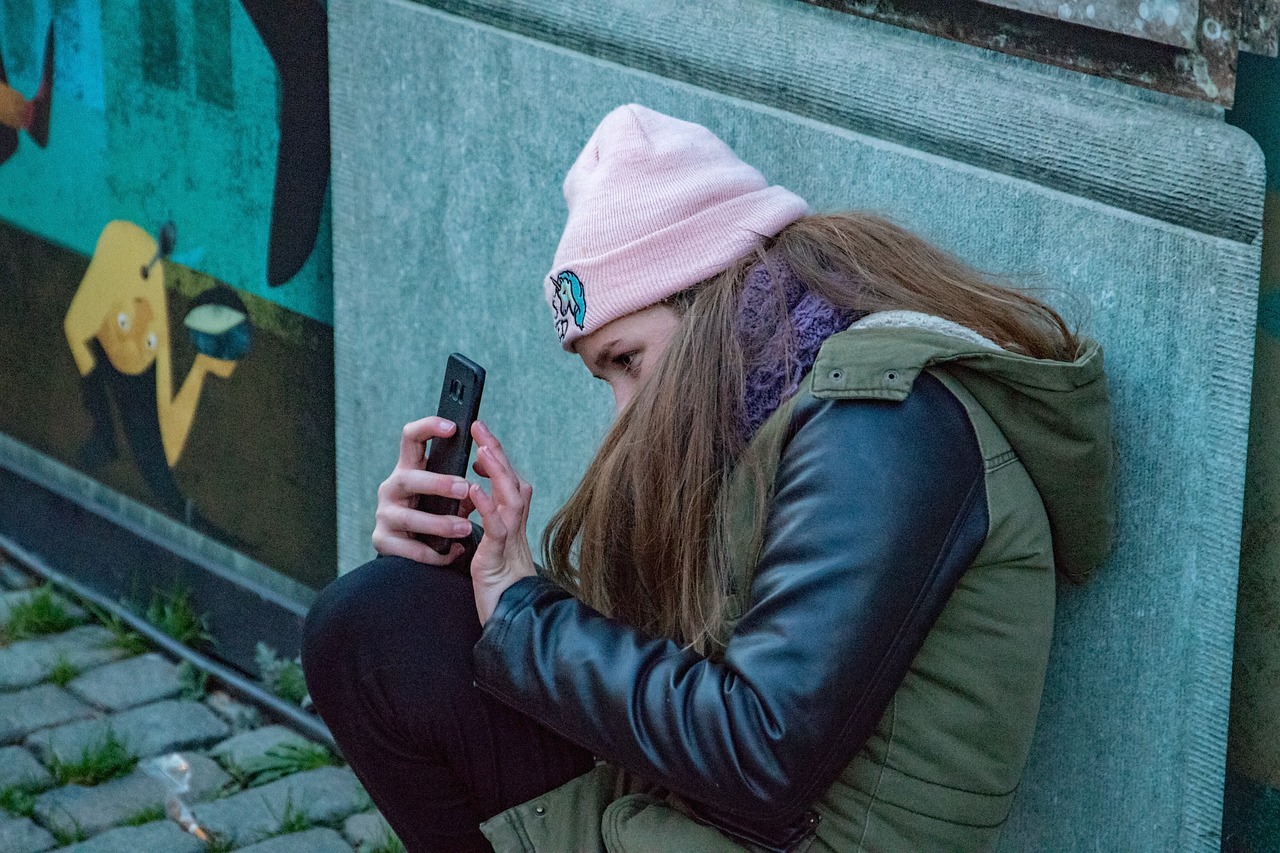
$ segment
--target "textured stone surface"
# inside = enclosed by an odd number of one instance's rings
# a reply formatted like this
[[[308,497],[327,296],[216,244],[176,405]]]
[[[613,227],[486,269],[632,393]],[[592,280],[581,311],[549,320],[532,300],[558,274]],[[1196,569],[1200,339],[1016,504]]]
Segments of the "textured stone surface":
[[[46,760],[52,755],[64,761],[77,759],[87,747],[102,741],[111,730],[140,758],[175,750],[204,746],[225,737],[229,732],[228,725],[197,701],[168,700],[131,709],[100,719],[80,721],[37,732],[25,742]]]
[[[127,776],[94,786],[67,785],[44,793],[36,798],[35,815],[40,823],[51,828],[59,827],[69,831],[78,826],[85,834],[93,834],[122,822],[150,808],[164,805],[172,789],[166,781],[148,772],[141,766]],[[190,789],[181,798],[189,804],[212,796],[231,779],[213,760],[201,755],[184,754],[191,768]]]
[[[11,564],[0,559],[0,587],[11,590],[19,590],[28,589],[36,585],[37,581],[30,575],[21,571]]]
[[[136,657],[99,667],[82,674],[67,685],[67,689],[89,702],[112,711],[117,711],[177,695],[181,688],[175,666],[159,654],[147,653]]]
[[[199,853],[208,849],[204,844],[172,822],[163,819],[137,827],[122,827],[109,830],[86,841],[62,849],[67,853]]]
[[[351,853],[352,849],[336,831],[326,828],[313,828],[302,832],[275,837],[241,849],[243,853]]]
[[[7,853],[37,853],[57,846],[55,839],[49,832],[26,818],[8,819],[0,812],[0,851]]]
[[[353,815],[345,820],[343,824],[343,835],[359,852],[380,846],[389,838],[394,836],[394,832],[381,814],[377,810]]]
[[[634,101],[709,126],[771,180],[797,191],[818,211],[855,207],[880,211],[982,268],[1031,278],[1061,310],[1104,344],[1115,406],[1119,491],[1117,547],[1093,583],[1060,595],[1052,663],[1032,755],[1001,842],[1004,849],[1216,850],[1219,831],[1259,255],[1257,238],[1264,171],[1251,139],[1203,114],[1146,103],[1060,75],[1031,80],[1017,63],[967,50],[955,74],[930,61],[899,63],[872,87],[844,83],[801,106],[750,103],[775,96],[763,85],[727,97],[710,90],[734,78],[728,57],[697,65],[709,88],[689,86],[413,4],[331,0],[331,47],[339,565],[349,570],[367,558],[374,498],[402,426],[432,406],[420,374],[393,365],[440,365],[458,349],[488,368],[484,415],[535,489],[530,528],[534,538],[581,473],[612,412],[607,392],[556,346],[540,287],[565,220],[560,182],[595,125],[614,105]],[[784,66],[775,90],[790,94],[790,68],[809,48],[789,40],[821,16],[845,36],[835,64],[868,52],[906,56],[924,40],[883,27],[858,27],[797,2],[752,0],[749,21],[758,8],[781,38],[772,51]],[[678,25],[694,54],[739,26],[720,3]],[[641,46],[670,39],[662,26],[642,32],[624,21],[615,50],[644,64],[663,54]],[[1163,167],[1164,154],[1185,142],[1199,149],[1175,177]],[[539,17],[531,2],[488,0],[513,22]],[[980,158],[964,148],[969,127],[1018,129],[986,136]],[[855,125],[834,123],[854,99],[862,117]],[[573,2],[595,24],[611,15]],[[1132,192],[1145,216],[1123,208]],[[377,288],[368,286],[370,268],[382,271]],[[441,334],[421,335],[423,316]]]
[[[27,750],[19,746],[0,748],[0,789],[15,786],[31,789],[42,789],[48,787],[53,781],[52,777],[40,762]]]
[[[233,766],[243,769],[252,769],[253,765],[261,761],[271,749],[288,744],[302,746],[314,743],[295,732],[280,725],[273,725],[236,735],[209,750],[209,754],[216,758],[226,766]]]
[[[238,845],[250,844],[277,832],[287,812],[291,811],[305,816],[314,822],[334,822],[369,806],[368,797],[348,768],[320,768],[299,774],[219,800],[194,806],[193,812],[198,823],[218,836],[231,839]]]
[[[29,686],[45,679],[61,658],[82,671],[123,657],[125,652],[111,646],[113,636],[107,628],[87,624],[59,634],[16,642],[0,649],[0,689],[11,689]]]
[[[0,693],[0,744],[18,740],[34,730],[92,716],[95,712],[93,708],[64,689],[52,684],[43,684],[10,693]]]

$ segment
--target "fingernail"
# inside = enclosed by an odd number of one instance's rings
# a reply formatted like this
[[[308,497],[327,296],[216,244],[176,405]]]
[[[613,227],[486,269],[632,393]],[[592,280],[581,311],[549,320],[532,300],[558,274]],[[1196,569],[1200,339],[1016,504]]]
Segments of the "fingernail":
[[[471,526],[469,522],[463,521],[455,523],[454,530],[455,535],[460,536],[468,536],[471,532]]]
[[[441,417],[442,426],[452,429],[456,429],[456,424],[452,421]]]
[[[461,498],[465,497],[469,491],[469,484],[464,481],[458,481],[453,484],[451,488],[451,493],[454,497]]]

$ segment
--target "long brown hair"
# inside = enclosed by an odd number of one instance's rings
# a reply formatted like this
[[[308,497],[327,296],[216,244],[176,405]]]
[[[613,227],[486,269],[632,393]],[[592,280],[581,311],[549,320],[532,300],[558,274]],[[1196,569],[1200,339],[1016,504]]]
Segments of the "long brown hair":
[[[650,377],[618,417],[573,495],[553,517],[542,538],[547,573],[601,613],[712,655],[722,650],[730,591],[735,581],[721,499],[744,446],[737,418],[744,392],[744,366],[753,354],[744,352],[734,325],[738,297],[749,269],[760,261],[785,262],[808,287],[835,305],[858,313],[905,308],[955,321],[1014,352],[1044,359],[1072,361],[1080,350],[1077,339],[1054,309],[979,272],[890,221],[873,215],[855,212],[802,217],[728,269],[678,295],[670,303],[683,317]]]

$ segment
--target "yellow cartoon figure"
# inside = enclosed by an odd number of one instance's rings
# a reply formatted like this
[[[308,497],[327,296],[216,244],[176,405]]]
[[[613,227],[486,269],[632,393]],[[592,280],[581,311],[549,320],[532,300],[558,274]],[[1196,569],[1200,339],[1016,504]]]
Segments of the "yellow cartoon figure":
[[[91,433],[81,452],[81,463],[91,471],[118,457],[111,413],[112,402],[119,415],[125,438],[143,478],[161,507],[190,524],[205,526],[174,481],[171,470],[182,456],[207,375],[229,378],[247,346],[247,326],[242,312],[238,318],[244,346],[222,347],[220,359],[199,351],[177,394],[173,393],[169,323],[163,259],[172,251],[175,239],[171,222],[162,227],[159,245],[145,230],[127,221],[113,221],[102,230],[92,259],[63,321],[67,340],[82,380],[83,395],[91,420]]]

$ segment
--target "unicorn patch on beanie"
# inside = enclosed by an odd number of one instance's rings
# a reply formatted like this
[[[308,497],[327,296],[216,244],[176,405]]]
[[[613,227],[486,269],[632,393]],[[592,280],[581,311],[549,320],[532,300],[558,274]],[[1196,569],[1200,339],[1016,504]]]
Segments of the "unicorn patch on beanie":
[[[586,306],[583,284],[574,272],[567,270],[561,272],[552,279],[553,288],[552,305],[557,333],[561,341],[565,339],[569,328],[568,324],[571,317],[579,330],[584,329]]]

